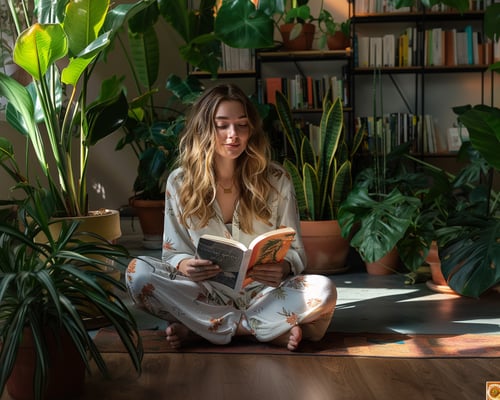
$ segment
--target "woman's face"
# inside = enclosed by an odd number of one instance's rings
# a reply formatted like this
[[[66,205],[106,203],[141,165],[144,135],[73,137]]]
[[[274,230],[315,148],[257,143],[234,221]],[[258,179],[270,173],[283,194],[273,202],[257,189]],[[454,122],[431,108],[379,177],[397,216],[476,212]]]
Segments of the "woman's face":
[[[238,101],[223,101],[218,106],[215,117],[215,124],[217,132],[216,143],[216,154],[222,158],[231,159],[237,159],[243,153],[246,148],[248,140],[250,136],[250,126],[243,105]]]

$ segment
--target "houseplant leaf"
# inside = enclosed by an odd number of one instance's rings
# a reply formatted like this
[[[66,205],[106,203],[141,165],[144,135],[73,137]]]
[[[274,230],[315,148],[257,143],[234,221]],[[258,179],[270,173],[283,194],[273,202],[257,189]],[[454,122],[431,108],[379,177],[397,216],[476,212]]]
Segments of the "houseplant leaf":
[[[307,219],[307,205],[305,195],[303,182],[301,173],[298,171],[297,167],[294,163],[287,159],[285,159],[283,165],[286,170],[289,174],[292,180],[295,191],[297,203],[301,221]]]
[[[500,109],[484,105],[477,105],[460,114],[459,119],[466,127],[469,132],[471,143],[493,167],[500,169],[500,160],[498,156],[498,150],[500,143]]]
[[[266,48],[274,45],[273,37],[274,27],[273,21],[265,11],[261,9],[256,9],[255,5],[250,1],[223,1],[222,5],[218,11],[214,27],[216,35],[225,43],[232,47],[239,48]]]
[[[370,197],[366,188],[354,188],[339,209],[339,223],[342,229],[342,236],[349,237],[352,233],[351,245],[358,250],[363,259],[368,262],[375,262],[392,250],[404,235],[412,220],[412,216],[418,209],[420,202],[418,198],[403,195],[399,190],[393,189],[388,195],[382,195],[379,202]]]
[[[80,0],[76,2],[69,2],[66,8],[66,14],[64,20],[63,26],[68,38],[69,53],[70,57],[75,57],[85,49],[92,42],[98,37],[105,20],[110,1],[108,0],[95,1],[89,0]]]
[[[498,239],[500,235],[500,222],[499,218],[476,217],[469,215],[466,220],[462,214],[458,220],[450,222],[451,227],[446,229],[449,233],[452,239],[446,242],[446,246],[440,248],[441,269],[450,287],[454,290],[463,295],[474,297],[478,297],[491,287],[500,282],[500,245]]]
[[[56,61],[66,56],[68,49],[68,39],[61,25],[55,24],[42,25],[37,22],[18,36],[14,49],[13,58],[16,63],[30,74],[35,80],[40,81],[47,72],[49,67]]]

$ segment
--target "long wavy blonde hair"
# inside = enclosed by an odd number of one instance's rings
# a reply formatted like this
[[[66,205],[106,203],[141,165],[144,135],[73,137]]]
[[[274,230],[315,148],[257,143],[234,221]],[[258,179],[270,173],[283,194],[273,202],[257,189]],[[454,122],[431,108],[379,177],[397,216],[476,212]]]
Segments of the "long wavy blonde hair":
[[[216,138],[217,132],[215,122],[216,111],[222,101],[237,101],[242,104],[249,122],[250,134],[246,149],[237,160],[235,179],[240,184],[239,215],[240,229],[247,233],[253,233],[253,221],[257,219],[269,224],[271,213],[267,200],[273,188],[269,180],[270,152],[269,141],[263,130],[261,119],[254,105],[240,88],[232,84],[221,84],[207,90],[192,107],[188,116],[186,126],[180,142],[180,166],[183,172],[183,179],[180,192],[181,217],[181,223],[188,226],[193,219],[198,220],[194,228],[199,228],[207,225],[208,221],[215,215],[214,204],[216,197],[215,154]]]

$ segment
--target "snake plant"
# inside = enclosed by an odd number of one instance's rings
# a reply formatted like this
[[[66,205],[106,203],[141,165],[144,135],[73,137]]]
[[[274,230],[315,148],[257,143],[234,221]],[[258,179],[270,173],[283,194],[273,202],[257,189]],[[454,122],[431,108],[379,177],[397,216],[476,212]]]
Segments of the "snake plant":
[[[284,160],[283,165],[290,175],[293,181],[299,208],[301,220],[332,220],[337,219],[338,208],[351,189],[352,185],[352,160],[363,139],[362,132],[358,131],[353,139],[351,148],[348,146],[345,134],[342,101],[338,98],[332,101],[330,94],[326,95],[323,101],[323,109],[320,124],[320,148],[319,153],[314,149],[307,133],[295,126],[287,98],[282,93],[276,92],[276,109],[289,146],[293,153]]]

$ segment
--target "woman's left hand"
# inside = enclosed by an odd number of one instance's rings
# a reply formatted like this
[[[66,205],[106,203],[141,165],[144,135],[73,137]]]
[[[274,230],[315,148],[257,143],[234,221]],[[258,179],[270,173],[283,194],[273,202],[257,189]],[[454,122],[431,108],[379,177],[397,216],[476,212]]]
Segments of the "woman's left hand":
[[[254,280],[266,285],[274,287],[278,287],[284,279],[290,275],[291,271],[291,267],[289,261],[284,261],[280,263],[270,264],[263,264],[255,265],[251,270],[249,276]]]

